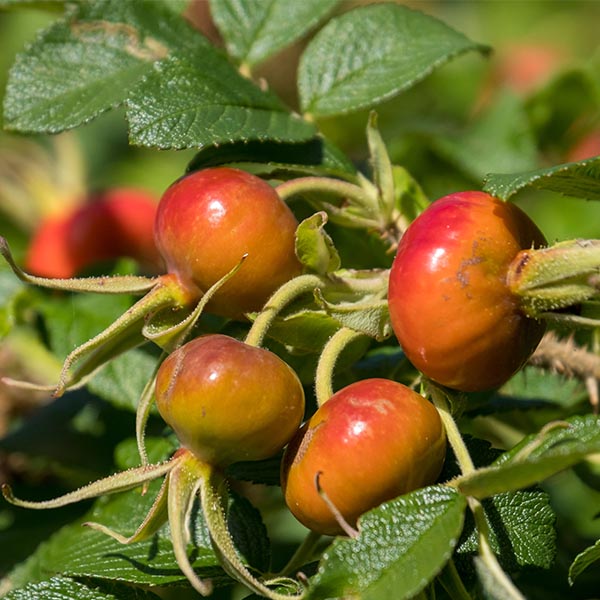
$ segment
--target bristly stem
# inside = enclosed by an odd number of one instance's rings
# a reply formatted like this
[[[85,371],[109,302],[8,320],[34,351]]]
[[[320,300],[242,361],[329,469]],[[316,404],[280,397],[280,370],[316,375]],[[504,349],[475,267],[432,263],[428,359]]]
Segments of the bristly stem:
[[[356,331],[347,327],[342,327],[331,337],[325,345],[320,356],[316,371],[315,382],[315,389],[318,406],[322,406],[334,393],[332,381],[334,369],[338,359],[343,350],[353,341],[363,336],[361,332]]]
[[[309,274],[305,274],[297,277],[287,282],[276,291],[267,302],[262,311],[258,314],[247,335],[244,343],[254,346],[260,346],[272,323],[282,309],[292,301],[304,293],[312,293],[315,289],[324,285],[324,279],[320,276]]]

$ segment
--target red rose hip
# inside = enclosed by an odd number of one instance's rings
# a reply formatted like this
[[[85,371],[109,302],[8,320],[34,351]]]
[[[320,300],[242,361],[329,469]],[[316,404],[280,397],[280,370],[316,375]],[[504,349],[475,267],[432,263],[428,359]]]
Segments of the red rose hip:
[[[209,303],[209,310],[214,313],[236,318],[247,312],[260,310],[270,295],[281,285],[301,272],[301,266],[295,254],[295,231],[298,224],[293,214],[272,187],[258,177],[237,169],[218,167],[195,172],[177,181],[166,191],[161,200],[155,224],[156,243],[167,264],[168,271],[177,274],[183,285],[200,293],[204,292],[228,273],[248,254],[242,268],[216,294]]]
[[[409,227],[401,239],[390,274],[388,299],[392,327],[403,350],[413,365],[429,378],[448,387],[464,391],[477,391],[495,388],[507,381],[528,359],[544,333],[545,323],[527,317],[521,310],[519,299],[507,287],[507,272],[510,264],[521,250],[546,245],[543,235],[525,213],[514,204],[503,202],[485,193],[473,191],[452,194],[434,202]]]
[[[342,531],[330,508],[316,488],[317,474],[321,488],[349,524],[353,526],[360,515],[386,501],[434,482],[440,473],[445,458],[446,440],[442,422],[435,407],[424,398],[405,386],[387,379],[367,379],[347,386],[332,396],[300,430],[287,447],[282,464],[282,487],[288,507],[300,522],[317,533],[335,535]]]

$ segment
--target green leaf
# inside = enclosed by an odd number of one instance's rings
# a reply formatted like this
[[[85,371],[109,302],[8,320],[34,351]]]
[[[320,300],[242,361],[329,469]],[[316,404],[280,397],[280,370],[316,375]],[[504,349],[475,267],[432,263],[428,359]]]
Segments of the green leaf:
[[[504,568],[511,572],[525,566],[533,566],[546,569],[550,568],[555,558],[556,548],[555,516],[550,506],[548,494],[537,488],[499,494],[483,501],[484,512],[490,529],[489,540],[492,548]],[[468,514],[465,526],[465,535],[457,550],[460,555],[476,555],[478,550],[478,535],[472,519]]]
[[[499,96],[491,107],[463,130],[434,138],[434,145],[439,153],[449,162],[459,168],[467,175],[477,181],[481,181],[491,170],[502,173],[509,173],[521,169],[533,169],[538,166],[536,145],[529,121],[520,100],[514,95],[506,93]]]
[[[230,72],[229,63],[209,60],[203,50],[195,56],[169,58],[155,65],[154,69],[130,95],[127,104],[127,115],[130,125],[130,138],[132,143],[164,149],[178,149],[233,142],[239,140],[303,141],[313,136],[315,132],[314,126],[284,110],[275,97],[261,91],[250,82],[235,72]]]
[[[312,40],[301,58],[298,81],[302,110],[316,116],[342,114],[374,105],[395,95],[411,86],[454,57],[470,50],[484,51],[484,47],[473,42],[435,18],[396,4],[386,3],[358,8],[331,20]]]
[[[485,191],[504,200],[508,199],[521,190],[531,188],[556,192],[564,195],[584,198],[590,200],[600,200],[600,156],[575,163],[568,163],[537,170],[511,174],[493,173],[487,175],[483,187]]]
[[[550,568],[555,558],[556,548],[555,516],[550,504],[550,494],[535,486],[528,489],[498,494],[482,501],[485,518],[489,527],[488,538],[492,549],[497,556],[502,567],[509,572],[514,572],[524,567]],[[467,563],[467,570],[471,571],[471,558],[478,554],[479,537],[472,514],[467,512],[464,529],[456,551],[461,565]],[[467,436],[465,440],[470,454],[476,466],[487,466],[499,457],[502,453],[483,440]],[[445,462],[441,480],[449,480],[459,475],[459,468],[451,450]]]
[[[344,326],[367,335],[379,341],[383,340],[390,336],[392,332],[387,299],[376,297],[366,296],[354,302],[328,302],[323,296],[318,296],[318,300],[327,314]]]
[[[600,452],[600,417],[593,415],[587,415],[582,417],[578,416],[556,423],[554,427],[547,427],[538,434],[529,436],[508,452],[504,454],[489,467],[479,469],[467,476],[460,477],[457,481],[457,487],[461,492],[481,499],[503,492],[529,487],[579,462],[588,455]]]
[[[140,78],[152,69],[152,63],[168,55],[169,49],[162,40],[143,34],[141,28],[110,18],[108,14],[110,3],[104,2],[100,8],[106,8],[105,14],[97,14],[91,6],[89,11],[84,10],[81,18],[57,22],[42,33],[26,51],[18,55],[9,75],[4,106],[6,127],[15,131],[54,133],[78,126],[94,118],[103,112],[121,104]]]
[[[337,598],[359,598],[363,600],[399,600],[412,597],[425,587],[441,569],[450,557],[461,531],[466,503],[465,498],[446,486],[432,486],[411,493],[384,504],[360,518],[359,525],[360,535],[355,539],[337,539],[325,552],[317,573],[310,583],[306,599]]]
[[[19,55],[10,74],[5,101],[5,120],[8,128],[24,132],[56,133],[85,123],[107,110],[126,103],[132,142],[162,148],[202,147],[207,144],[249,139],[304,140],[314,136],[315,127],[289,113],[272,94],[264,92],[239,74],[223,55],[181,17],[164,3],[147,0],[106,0],[94,3],[80,3],[68,18],[51,26],[23,53]]]
[[[569,583],[572,585],[577,577],[594,562],[600,561],[600,539],[594,545],[587,548],[576,556],[569,569]]]
[[[128,545],[124,545],[99,531],[82,527],[82,522],[90,521],[100,523],[126,536],[133,534],[150,508],[161,482],[157,481],[152,483],[147,494],[142,496],[139,490],[123,493],[107,499],[99,500],[81,522],[75,522],[63,528],[40,546],[36,553],[42,572],[60,572],[70,576],[103,578],[144,585],[163,585],[173,583],[185,584],[185,577],[180,571],[174,556],[168,528],[163,528],[150,539]],[[202,519],[198,519],[195,529],[194,552],[195,559],[193,565],[205,576],[222,578],[220,567],[212,549],[207,531]]]
[[[138,349],[133,349],[109,362],[102,370],[98,372],[88,384],[88,388],[91,392],[118,407],[135,411],[144,388],[152,376],[157,362],[156,358],[145,352]]]
[[[340,327],[338,322],[322,311],[303,309],[299,309],[281,317],[276,318],[271,325],[268,332],[268,336],[298,351],[313,352],[319,352],[327,341]]]
[[[41,599],[48,600],[64,600],[68,598],[76,598],[80,600],[159,600],[158,596],[150,592],[139,589],[133,589],[126,586],[105,582],[89,581],[85,583],[64,577],[54,577],[49,580],[30,584],[21,589],[15,589],[3,597],[7,600],[37,600]]]
[[[301,263],[310,271],[321,275],[325,275],[337,270],[341,267],[341,262],[333,241],[324,228],[327,221],[327,214],[324,212],[318,212],[300,223],[296,232],[296,254]]]
[[[316,25],[338,4],[339,0],[303,0],[299,2],[295,0],[211,0],[210,4],[211,14],[225,40],[228,51],[237,61],[253,67],[293,42]]]

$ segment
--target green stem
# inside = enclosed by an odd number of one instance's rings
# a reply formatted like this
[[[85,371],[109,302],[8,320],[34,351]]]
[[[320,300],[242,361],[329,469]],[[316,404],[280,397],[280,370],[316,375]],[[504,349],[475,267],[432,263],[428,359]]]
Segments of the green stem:
[[[467,501],[474,516],[476,526],[478,533],[480,558],[503,589],[507,598],[515,600],[523,598],[510,579],[499,564],[489,542],[490,533],[483,506],[476,498],[467,497]],[[427,390],[439,413],[445,428],[448,440],[454,452],[462,474],[467,475],[475,471],[474,464],[454,419],[451,414],[449,405],[445,393],[432,383],[428,381]]]
[[[439,413],[446,432],[447,438],[454,453],[462,474],[466,475],[475,471],[473,462],[456,423],[451,413],[447,398],[443,391],[429,381],[427,384],[427,391]]]
[[[479,556],[501,589],[497,595],[508,600],[525,600],[520,591],[516,588],[511,580],[500,565],[489,543],[489,527],[487,522],[482,504],[475,498],[469,496],[468,501],[471,510],[474,516],[475,522],[479,535]]]
[[[326,343],[320,356],[316,371],[315,384],[316,395],[318,406],[322,406],[333,394],[333,387],[332,382],[335,365],[340,355],[346,346],[356,339],[361,338],[363,334],[347,327],[342,327]]]
[[[278,576],[292,575],[302,566],[309,562],[313,554],[314,549],[322,535],[312,531],[309,532],[301,544],[285,566],[280,572]]]
[[[440,582],[450,597],[454,600],[472,600],[471,596],[465,587],[463,582],[456,568],[454,561],[451,558],[441,573],[439,577]]]
[[[277,186],[276,191],[282,200],[287,200],[293,196],[305,193],[321,193],[330,194],[345,199],[349,202],[366,210],[366,213],[374,216],[378,214],[378,206],[377,199],[366,193],[364,189],[359,186],[349,182],[332,178],[316,177],[304,177],[302,178],[292,179]]]
[[[255,346],[260,346],[273,321],[282,309],[293,300],[304,293],[312,293],[314,289],[324,285],[325,280],[317,275],[308,274],[301,275],[289,281],[278,289],[271,297],[252,325],[247,335],[245,342],[250,345]]]

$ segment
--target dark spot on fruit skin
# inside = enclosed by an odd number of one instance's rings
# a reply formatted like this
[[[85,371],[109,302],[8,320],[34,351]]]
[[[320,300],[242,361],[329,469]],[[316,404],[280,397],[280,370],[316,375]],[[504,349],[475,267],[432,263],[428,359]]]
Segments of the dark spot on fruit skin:
[[[515,275],[519,275],[527,264],[529,262],[530,258],[529,254],[524,252],[525,253],[521,253],[521,256],[515,270]]]

